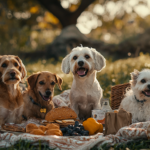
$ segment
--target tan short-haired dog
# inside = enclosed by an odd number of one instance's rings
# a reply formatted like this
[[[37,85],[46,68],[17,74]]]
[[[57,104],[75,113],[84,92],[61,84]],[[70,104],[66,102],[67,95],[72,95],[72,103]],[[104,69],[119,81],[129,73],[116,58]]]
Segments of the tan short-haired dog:
[[[22,119],[23,103],[23,99],[21,91],[19,86],[19,82],[26,76],[26,71],[25,67],[22,62],[18,56],[10,55],[3,55],[5,56],[0,56],[0,125],[4,123],[20,123]]]
[[[33,118],[37,118],[44,119],[47,112],[49,112],[54,106],[52,99],[54,92],[54,87],[57,82],[58,85],[60,90],[61,90],[62,80],[58,75],[51,73],[47,71],[42,72],[36,73],[27,78],[28,85],[28,89],[24,94],[24,101],[25,103],[24,108],[24,112],[23,114],[26,119]]]
[[[87,118],[91,117],[91,110],[95,109],[99,109],[102,107],[101,106],[100,102],[103,95],[103,92],[101,87],[97,79],[96,78],[97,71],[101,71],[105,66],[106,65],[105,58],[98,52],[95,49],[86,47],[77,47],[72,50],[70,54],[69,54],[63,59],[62,64],[62,71],[67,74],[71,71],[73,74],[73,81],[70,93],[70,106],[76,113],[81,120],[87,119]]]

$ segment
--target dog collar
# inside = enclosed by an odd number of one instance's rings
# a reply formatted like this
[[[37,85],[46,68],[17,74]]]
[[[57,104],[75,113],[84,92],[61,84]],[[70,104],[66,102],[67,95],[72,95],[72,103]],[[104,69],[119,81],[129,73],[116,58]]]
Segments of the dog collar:
[[[134,94],[134,96],[136,101],[141,103],[143,106],[144,102],[146,102],[145,98],[144,100],[138,100]]]
[[[46,108],[42,107],[41,105],[34,101],[32,97],[30,97],[31,102],[36,105],[40,107],[41,108],[40,111],[42,113],[46,113]]]

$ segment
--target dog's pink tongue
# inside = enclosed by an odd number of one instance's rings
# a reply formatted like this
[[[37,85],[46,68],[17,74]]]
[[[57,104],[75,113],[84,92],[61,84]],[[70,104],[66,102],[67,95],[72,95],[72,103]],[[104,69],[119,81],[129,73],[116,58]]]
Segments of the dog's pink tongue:
[[[149,95],[150,97],[150,90],[146,90],[148,91],[145,91],[146,95]]]
[[[43,96],[46,101],[50,100],[48,99],[50,98],[48,98],[44,96]]]
[[[78,75],[85,75],[85,70],[83,69],[81,69],[77,71]]]

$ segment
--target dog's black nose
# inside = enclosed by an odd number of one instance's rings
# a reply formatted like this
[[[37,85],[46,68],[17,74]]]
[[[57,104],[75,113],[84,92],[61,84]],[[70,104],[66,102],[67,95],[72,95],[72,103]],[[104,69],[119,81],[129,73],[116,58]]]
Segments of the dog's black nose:
[[[79,61],[78,64],[79,66],[83,66],[84,62],[83,61]]]
[[[50,96],[51,95],[51,91],[49,90],[48,90],[45,92],[47,96]]]
[[[13,71],[9,73],[11,74],[10,75],[13,77],[15,77],[16,73]]]
[[[150,89],[150,83],[147,87]]]

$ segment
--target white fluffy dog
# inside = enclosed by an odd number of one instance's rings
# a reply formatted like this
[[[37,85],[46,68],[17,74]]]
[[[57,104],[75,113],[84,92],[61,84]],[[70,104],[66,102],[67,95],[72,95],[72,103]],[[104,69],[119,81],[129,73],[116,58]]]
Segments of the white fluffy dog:
[[[73,74],[73,81],[69,97],[70,99],[70,106],[76,113],[81,120],[83,120],[91,116],[91,110],[96,109],[100,109],[101,107],[100,101],[103,95],[103,92],[96,77],[96,75],[97,71],[101,71],[105,66],[106,65],[105,60],[105,58],[98,52],[94,49],[86,47],[77,47],[72,50],[72,52],[65,57],[62,62],[62,71],[67,74],[71,71]]]
[[[120,107],[121,107],[127,111],[128,111],[133,114],[132,115],[133,122],[139,122],[146,121],[150,121],[150,70],[148,69],[146,69],[140,72],[136,70],[133,70],[135,71],[131,73],[131,79],[133,80],[130,80],[131,85],[131,89],[130,90],[126,92],[125,97],[122,101]]]

